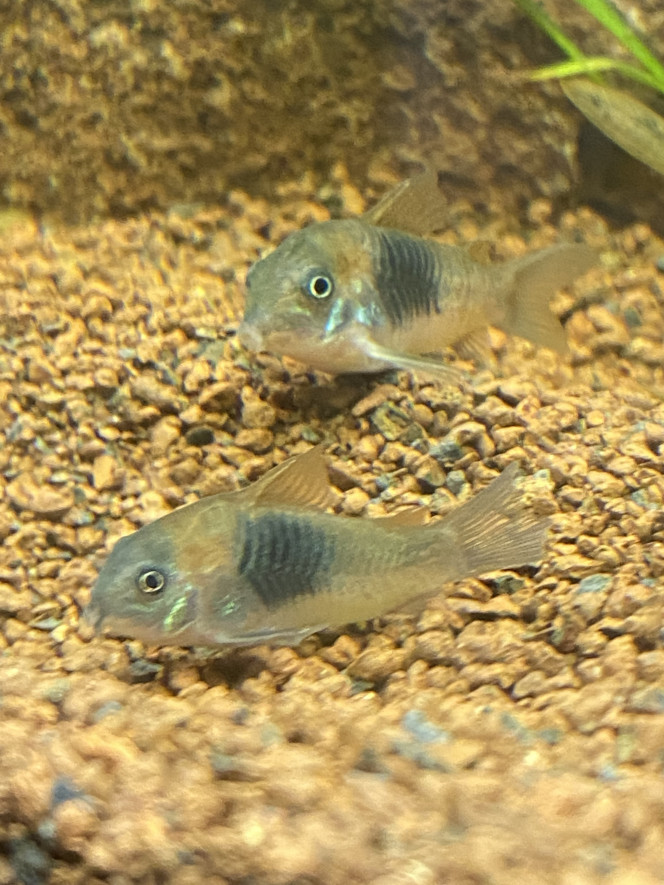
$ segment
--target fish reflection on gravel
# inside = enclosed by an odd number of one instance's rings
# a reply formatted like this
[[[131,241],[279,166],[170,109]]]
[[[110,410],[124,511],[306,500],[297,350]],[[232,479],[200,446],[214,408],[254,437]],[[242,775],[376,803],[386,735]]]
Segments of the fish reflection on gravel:
[[[404,368],[451,380],[459,378],[443,361],[422,355],[437,353],[449,345],[466,343],[470,352],[478,350],[479,342],[473,339],[491,325],[564,353],[567,343],[560,323],[547,306],[552,295],[596,263],[595,251],[581,244],[559,244],[503,264],[487,265],[473,260],[464,249],[422,238],[444,226],[445,208],[434,172],[430,171],[400,184],[361,218],[315,223],[287,237],[271,254],[254,264],[247,277],[247,301],[238,339],[249,350],[288,355],[316,369],[334,374]]]
[[[263,643],[294,644],[317,630],[375,617],[437,592],[445,583],[504,568],[541,561],[548,522],[525,507],[516,480],[518,469],[513,463],[484,490],[433,525],[423,526],[424,509],[409,510],[381,519],[358,519],[325,513],[330,491],[325,460],[318,446],[279,465],[245,490],[209,497],[174,511],[117,542],[95,584],[86,616],[100,631],[163,645],[249,645]]]

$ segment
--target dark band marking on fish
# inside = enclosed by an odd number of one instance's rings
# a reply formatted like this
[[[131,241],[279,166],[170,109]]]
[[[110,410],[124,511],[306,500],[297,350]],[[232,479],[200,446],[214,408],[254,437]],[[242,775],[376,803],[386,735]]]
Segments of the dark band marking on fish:
[[[312,525],[311,520],[283,513],[268,513],[257,517],[249,516],[243,518],[241,532],[241,550],[238,569],[240,576],[246,578],[267,607],[277,607],[282,603],[304,594],[314,593],[321,588],[333,562],[334,550],[333,540],[321,529]]]
[[[378,231],[378,252],[374,264],[376,288],[387,316],[393,325],[401,325],[407,320],[423,314],[440,313],[438,299],[440,283],[440,268],[435,254],[427,242],[393,231]]]

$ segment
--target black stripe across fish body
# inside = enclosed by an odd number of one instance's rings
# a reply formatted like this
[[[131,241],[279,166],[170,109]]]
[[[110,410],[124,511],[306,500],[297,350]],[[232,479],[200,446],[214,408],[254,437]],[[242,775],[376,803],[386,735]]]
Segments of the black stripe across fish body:
[[[376,288],[387,316],[393,325],[400,325],[414,317],[441,312],[438,300],[440,288],[440,270],[437,258],[433,250],[427,242],[396,231],[377,230],[379,248],[374,264],[374,271]]]
[[[248,516],[243,518],[241,532],[242,546],[238,568],[239,575],[246,578],[267,607],[273,607],[303,594],[315,593],[325,584],[333,559],[333,542],[322,529],[314,526],[308,518],[282,513],[267,513],[259,516]]]

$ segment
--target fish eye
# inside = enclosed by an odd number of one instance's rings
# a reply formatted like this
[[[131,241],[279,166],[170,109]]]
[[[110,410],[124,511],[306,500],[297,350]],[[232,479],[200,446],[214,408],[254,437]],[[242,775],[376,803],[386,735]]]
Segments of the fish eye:
[[[303,288],[305,293],[317,299],[325,299],[331,295],[334,287],[332,278],[322,273],[314,273],[306,282]]]
[[[142,593],[149,596],[155,596],[160,594],[166,586],[167,581],[164,573],[158,569],[152,567],[141,572],[136,578],[137,589]]]

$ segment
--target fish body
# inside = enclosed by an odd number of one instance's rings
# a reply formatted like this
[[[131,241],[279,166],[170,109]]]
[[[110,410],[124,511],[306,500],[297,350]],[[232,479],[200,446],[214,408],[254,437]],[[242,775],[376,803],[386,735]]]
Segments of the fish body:
[[[585,245],[561,244],[504,264],[488,265],[473,260],[464,249],[429,240],[414,232],[441,222],[429,204],[441,198],[436,184],[427,173],[403,184],[394,197],[389,196],[361,218],[316,223],[290,235],[277,249],[254,265],[248,273],[245,315],[239,330],[240,341],[251,351],[267,350],[296,358],[316,369],[335,374],[405,368],[444,376],[450,372],[442,361],[423,356],[466,340],[492,325],[563,352],[567,346],[561,325],[547,307],[551,295],[595,263],[595,253]],[[426,223],[415,223],[418,200]]]
[[[548,522],[524,508],[512,465],[491,485],[439,522],[423,527],[420,511],[374,520],[346,518],[324,512],[329,493],[325,461],[318,447],[279,466],[253,485],[239,492],[215,495],[179,509],[117,542],[101,571],[91,596],[87,617],[101,631],[163,645],[247,645],[263,643],[291,644],[322,628],[375,617],[439,590],[444,583],[484,572],[540,561]]]

